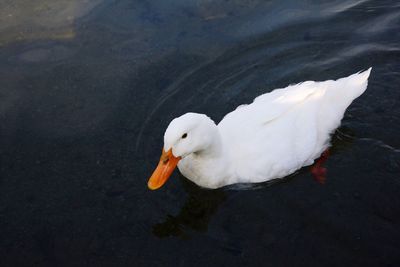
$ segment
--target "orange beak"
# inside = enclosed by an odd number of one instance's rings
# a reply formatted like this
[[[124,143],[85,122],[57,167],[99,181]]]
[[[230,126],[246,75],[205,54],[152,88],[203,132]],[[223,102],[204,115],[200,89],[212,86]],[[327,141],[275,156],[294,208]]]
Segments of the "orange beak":
[[[170,149],[166,153],[164,149],[163,149],[161,157],[158,165],[150,178],[148,182],[148,188],[152,190],[155,190],[161,187],[168,179],[169,178],[176,167],[178,163],[181,158],[179,157],[175,157],[172,153],[172,149]]]

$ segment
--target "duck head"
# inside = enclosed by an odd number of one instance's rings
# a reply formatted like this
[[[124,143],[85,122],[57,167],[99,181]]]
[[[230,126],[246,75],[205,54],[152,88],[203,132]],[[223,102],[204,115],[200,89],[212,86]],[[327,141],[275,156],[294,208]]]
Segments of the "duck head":
[[[195,153],[197,154],[209,152],[216,141],[215,135],[219,133],[216,124],[210,118],[203,114],[193,113],[187,113],[171,121],[164,135],[164,145],[159,163],[148,182],[149,189],[154,190],[160,188],[169,178],[176,167],[179,161],[191,154]]]

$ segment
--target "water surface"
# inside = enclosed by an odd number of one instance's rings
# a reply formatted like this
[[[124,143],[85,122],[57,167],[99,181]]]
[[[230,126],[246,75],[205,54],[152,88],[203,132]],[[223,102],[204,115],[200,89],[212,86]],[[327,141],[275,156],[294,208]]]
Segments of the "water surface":
[[[0,5],[0,266],[399,266],[400,256],[400,5],[397,1],[338,1],[183,1],[41,0],[37,1],[5,0]],[[147,189],[146,182],[158,160],[164,131],[171,119],[189,111],[205,113],[216,121],[240,104],[251,102],[255,97],[272,89],[307,80],[336,79],[373,66],[368,89],[348,110],[334,139],[331,155],[327,162],[328,176],[325,184],[315,183],[307,168],[276,183],[211,190],[200,189],[176,172],[162,189],[154,192]]]

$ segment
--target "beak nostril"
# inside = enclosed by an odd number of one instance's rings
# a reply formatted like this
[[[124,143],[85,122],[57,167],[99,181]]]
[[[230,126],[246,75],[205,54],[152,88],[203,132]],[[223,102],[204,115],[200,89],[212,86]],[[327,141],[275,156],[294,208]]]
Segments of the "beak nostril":
[[[163,164],[167,164],[169,162],[169,158],[167,158],[163,160]]]

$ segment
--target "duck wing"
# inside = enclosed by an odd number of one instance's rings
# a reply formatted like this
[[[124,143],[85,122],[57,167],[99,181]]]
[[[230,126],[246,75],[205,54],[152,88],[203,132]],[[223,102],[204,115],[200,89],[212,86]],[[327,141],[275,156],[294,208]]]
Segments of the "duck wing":
[[[264,176],[259,173],[265,171],[267,166],[279,171],[274,176],[284,176],[298,168],[312,163],[329,144],[330,135],[339,125],[345,111],[352,101],[363,93],[366,89],[371,68],[363,72],[354,74],[345,78],[320,82],[308,81],[275,90],[257,97],[251,104],[240,106],[235,110],[225,116],[218,125],[222,139],[229,149],[232,159],[238,167],[239,171],[246,169],[253,176]],[[249,176],[246,170],[241,176]]]

